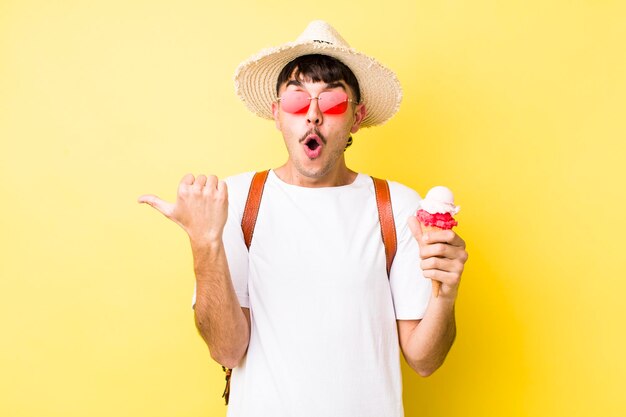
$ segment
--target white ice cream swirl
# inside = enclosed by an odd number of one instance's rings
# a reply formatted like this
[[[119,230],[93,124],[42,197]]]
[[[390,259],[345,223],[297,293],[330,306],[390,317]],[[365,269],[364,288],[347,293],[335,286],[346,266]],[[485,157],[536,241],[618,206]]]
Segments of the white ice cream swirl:
[[[441,186],[437,186],[430,189],[423,200],[419,201],[419,208],[431,214],[440,213],[449,213],[453,216],[459,212],[461,206],[455,206],[453,193],[447,187]]]

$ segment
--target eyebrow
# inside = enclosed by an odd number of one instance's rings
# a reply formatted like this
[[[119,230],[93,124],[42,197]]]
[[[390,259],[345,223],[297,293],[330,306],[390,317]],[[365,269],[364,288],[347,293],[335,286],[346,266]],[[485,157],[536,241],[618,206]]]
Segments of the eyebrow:
[[[340,83],[342,82],[336,81],[338,82],[328,83],[327,82],[326,88],[329,89],[340,87],[341,88],[345,91],[346,90],[344,84]]]
[[[301,82],[297,80],[293,79],[287,82],[286,87],[293,85],[298,87],[302,87],[303,86]]]
[[[327,83],[325,89],[330,89],[339,87],[343,89],[345,92],[345,87],[341,82],[337,81],[338,82]],[[303,87],[303,84],[299,80],[293,79],[291,80],[290,80],[286,83],[286,87],[293,85],[297,87]]]

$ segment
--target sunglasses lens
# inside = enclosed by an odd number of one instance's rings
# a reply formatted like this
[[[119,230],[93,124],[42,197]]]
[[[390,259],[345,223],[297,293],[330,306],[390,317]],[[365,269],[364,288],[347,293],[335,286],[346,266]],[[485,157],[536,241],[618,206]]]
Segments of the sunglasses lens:
[[[307,93],[300,91],[286,91],[281,95],[280,100],[281,106],[284,111],[289,113],[296,114],[302,114],[306,113],[310,104],[310,97]]]
[[[348,97],[346,93],[342,91],[330,91],[326,92],[322,92],[317,99],[319,108],[322,113],[332,115],[342,114],[347,110],[348,104]],[[305,91],[285,91],[280,98],[280,102],[282,109],[286,112],[293,114],[305,114],[309,109],[311,98]]]
[[[319,95],[319,99],[318,101],[321,112],[325,114],[340,114],[344,113],[347,109],[348,105],[348,98],[346,93],[341,91],[333,91],[329,92],[324,92]]]

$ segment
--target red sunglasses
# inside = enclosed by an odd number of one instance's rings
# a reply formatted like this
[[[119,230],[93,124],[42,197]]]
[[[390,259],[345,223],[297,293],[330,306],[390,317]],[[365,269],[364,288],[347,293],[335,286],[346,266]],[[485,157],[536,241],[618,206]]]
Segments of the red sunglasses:
[[[348,94],[343,91],[328,91],[320,93],[317,97],[311,97],[307,92],[301,91],[286,91],[277,99],[281,103],[281,107],[285,112],[293,114],[303,114],[307,113],[312,100],[317,100],[320,111],[324,114],[336,115],[344,113],[347,109],[349,102],[354,103],[355,101],[348,98]]]

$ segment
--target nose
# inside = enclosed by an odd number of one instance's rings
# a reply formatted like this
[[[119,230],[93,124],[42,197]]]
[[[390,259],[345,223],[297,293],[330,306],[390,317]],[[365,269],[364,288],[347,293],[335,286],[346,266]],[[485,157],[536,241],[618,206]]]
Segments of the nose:
[[[308,110],[306,114],[307,120],[307,124],[312,124],[318,126],[322,124],[323,120],[323,115],[319,108],[319,97],[311,97],[309,106]]]

